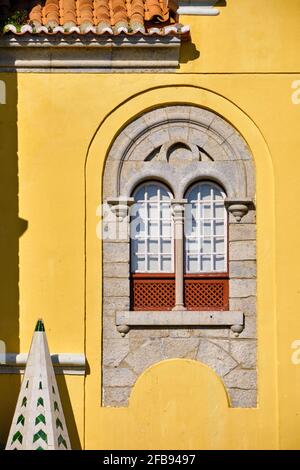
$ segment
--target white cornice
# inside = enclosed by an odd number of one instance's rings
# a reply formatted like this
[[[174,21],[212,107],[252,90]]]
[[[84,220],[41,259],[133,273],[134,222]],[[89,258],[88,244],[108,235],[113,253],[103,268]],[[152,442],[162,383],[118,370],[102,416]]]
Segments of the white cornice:
[[[188,5],[183,5],[178,7],[177,13],[180,15],[202,16],[216,16],[220,14],[220,10],[216,8],[211,7],[207,7]]]
[[[155,37],[151,36],[135,37],[122,36],[112,37],[106,36],[99,38],[83,36],[84,38],[56,36],[24,36],[5,37],[0,40],[0,71],[37,72],[115,72],[148,72],[152,71],[161,72],[175,72],[179,64],[179,55],[181,39],[175,36]]]

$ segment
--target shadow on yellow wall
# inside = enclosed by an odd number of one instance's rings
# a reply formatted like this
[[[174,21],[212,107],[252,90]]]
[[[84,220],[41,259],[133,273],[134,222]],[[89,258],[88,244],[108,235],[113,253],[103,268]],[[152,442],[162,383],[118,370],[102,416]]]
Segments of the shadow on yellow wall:
[[[2,73],[1,78],[5,95],[0,106],[0,211],[1,215],[0,230],[0,333],[0,339],[4,344],[7,352],[19,352],[19,260],[18,253],[20,236],[27,228],[26,222],[18,218],[18,152],[17,115],[17,106],[18,98],[16,74],[8,76]],[[5,396],[6,400],[0,399],[0,422],[9,423],[15,407],[20,385],[20,376],[0,376],[0,383],[1,397]],[[4,445],[8,429],[1,425],[0,436],[0,446]]]

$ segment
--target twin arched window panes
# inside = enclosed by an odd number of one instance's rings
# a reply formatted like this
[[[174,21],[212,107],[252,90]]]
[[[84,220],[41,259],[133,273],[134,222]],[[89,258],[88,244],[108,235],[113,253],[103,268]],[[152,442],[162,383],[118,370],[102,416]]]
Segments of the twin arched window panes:
[[[165,186],[159,183],[150,182],[142,185],[135,191],[134,196],[135,203],[132,208],[131,215],[131,272],[166,273],[174,272],[174,253],[173,230],[173,223],[171,209],[171,204],[172,194]]]
[[[184,229],[185,239],[185,270],[186,274],[227,272],[227,214],[224,203],[226,193],[216,184],[208,181],[195,184],[188,190],[185,196],[187,203],[185,209]],[[131,214],[131,272],[136,273],[174,273],[174,255],[173,224],[171,207],[172,193],[162,184],[155,182],[151,182],[140,185],[133,194],[135,202]]]
[[[227,213],[224,202],[226,195],[224,191],[217,185],[211,182],[201,182],[194,185],[187,191],[186,195],[187,203],[185,211],[185,268],[187,273],[202,273],[227,272]]]

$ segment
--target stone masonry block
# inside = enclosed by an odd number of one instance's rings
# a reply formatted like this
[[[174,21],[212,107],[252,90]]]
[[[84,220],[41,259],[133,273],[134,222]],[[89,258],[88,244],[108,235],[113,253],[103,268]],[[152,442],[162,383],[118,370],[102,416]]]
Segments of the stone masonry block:
[[[256,390],[246,390],[234,389],[230,389],[228,390],[229,394],[231,403],[233,407],[246,408],[255,408],[257,405],[257,394]]]
[[[127,355],[129,352],[129,338],[124,338],[120,336],[120,339],[108,339],[110,340],[104,339],[103,342],[103,362],[104,366],[108,366],[117,367]]]
[[[252,370],[234,369],[226,375],[223,379],[224,383],[228,388],[251,389],[255,390],[257,385],[257,375],[256,370]]]
[[[105,387],[103,391],[103,401],[105,406],[108,406],[123,407],[128,405],[128,400],[130,395],[131,389],[132,388],[126,387]]]
[[[104,316],[114,316],[114,319],[117,311],[120,311],[129,310],[130,303],[128,295],[123,297],[106,297],[103,301],[103,306]]]
[[[150,339],[142,344],[139,348],[135,350],[130,352],[126,358],[126,362],[130,367],[132,369],[138,374],[139,374],[151,365],[164,359],[161,346],[161,339],[156,339],[150,340]]]
[[[233,224],[229,224],[229,239],[232,241],[240,241],[251,240],[255,240],[256,236],[256,228],[255,224],[235,223],[231,223]]]
[[[199,338],[166,338],[162,340],[162,346],[163,354],[165,359],[174,357],[183,358],[195,358],[196,352],[199,345]]]
[[[244,297],[255,296],[256,292],[256,280],[254,279],[230,279],[229,284],[229,289],[230,297]]]
[[[229,264],[229,272],[230,278],[256,278],[256,262],[254,261],[230,261]]]
[[[243,261],[248,260],[255,260],[256,258],[256,245],[254,241],[233,241],[229,243],[229,259],[230,261],[239,260]]]
[[[125,242],[107,242],[103,243],[103,259],[104,263],[107,262],[129,262],[129,243]]]
[[[104,282],[103,289],[103,297],[107,297],[126,296],[128,295],[129,297],[129,288],[130,286],[129,279],[117,278],[106,278]]]
[[[243,367],[248,368],[256,368],[256,340],[236,339],[238,340],[231,340],[230,348],[232,357]]]
[[[104,386],[117,387],[125,387],[132,386],[135,382],[137,377],[130,369],[126,368],[109,368],[103,367],[103,382]]]
[[[256,298],[255,296],[251,296],[247,298],[230,298],[230,310],[234,310],[241,311],[243,312],[245,316],[254,316],[256,312]]]
[[[237,361],[232,358],[225,349],[217,345],[212,342],[201,339],[196,359],[206,364],[214,370],[215,370],[218,375],[223,376],[229,372],[237,366]]]
[[[129,263],[117,263],[109,262],[103,264],[103,275],[109,278],[128,278],[129,276]]]

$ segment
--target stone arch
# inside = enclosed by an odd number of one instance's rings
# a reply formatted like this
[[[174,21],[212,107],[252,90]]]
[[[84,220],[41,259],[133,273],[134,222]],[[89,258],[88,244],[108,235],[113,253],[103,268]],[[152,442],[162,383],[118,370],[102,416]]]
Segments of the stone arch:
[[[109,312],[128,311],[130,307],[129,263],[130,259],[126,217],[126,210],[131,202],[132,192],[139,182],[147,180],[159,180],[170,188],[177,200],[183,197],[188,187],[196,181],[208,179],[220,184],[225,190],[230,213],[229,222],[230,241],[229,246],[230,280],[230,311],[238,310],[249,315],[244,325],[246,332],[251,324],[252,331],[246,342],[238,342],[227,327],[194,327],[148,328],[138,327],[131,329],[126,337],[117,336],[115,320],[104,323],[104,333],[103,401],[104,405],[122,406],[126,404],[131,389],[140,373],[146,368],[165,359],[176,358],[191,358],[207,364],[224,380],[233,405],[250,407],[256,405],[256,367],[255,298],[256,294],[255,217],[254,205],[255,195],[255,170],[252,155],[245,141],[232,125],[213,112],[193,105],[167,105],[147,112],[126,126],[116,137],[108,153],[104,172],[103,189],[103,199],[109,202],[118,220],[124,223],[123,238],[116,240],[105,240],[103,244],[104,260],[104,302],[103,309],[104,321]],[[168,151],[173,147],[182,152],[173,159],[168,158]],[[244,354],[251,355],[246,367],[243,362]],[[246,376],[243,387],[239,392],[239,381]],[[252,300],[250,307],[244,302],[249,296]],[[242,218],[244,223],[238,228],[237,224]],[[120,380],[123,386],[114,385]],[[244,270],[243,263],[248,263]]]
[[[121,131],[114,141],[108,154],[104,176],[104,194],[108,197],[130,196],[129,192],[138,173],[142,171],[154,175],[165,175],[165,180],[175,182],[176,188],[182,179],[182,166],[184,165],[186,174],[192,174],[196,171],[205,173],[214,172],[224,176],[224,187],[228,186],[230,197],[241,198],[254,198],[255,192],[255,173],[251,153],[246,143],[234,127],[217,115],[205,109],[194,106],[177,106],[173,105],[153,110],[138,118]],[[191,159],[187,161],[178,161],[171,165],[166,154],[173,144],[180,144],[190,149],[191,153]],[[113,186],[111,183],[110,172],[114,173]],[[179,165],[181,171],[176,171]],[[115,179],[115,170],[118,175]],[[230,185],[235,188],[230,190]],[[231,185],[227,184],[231,180]]]

